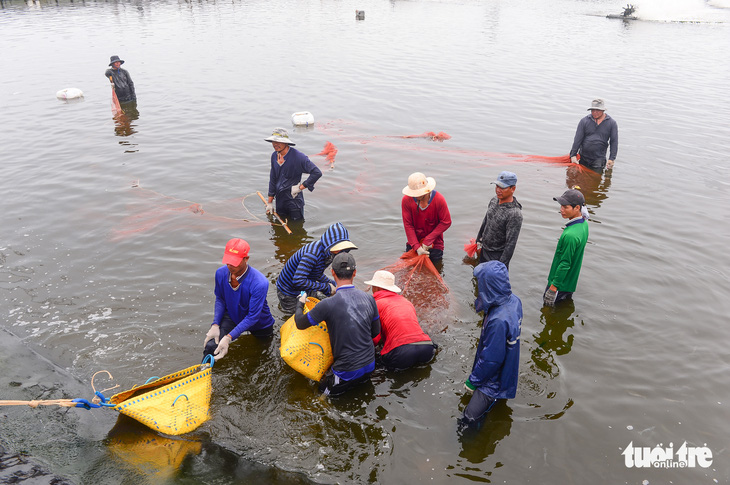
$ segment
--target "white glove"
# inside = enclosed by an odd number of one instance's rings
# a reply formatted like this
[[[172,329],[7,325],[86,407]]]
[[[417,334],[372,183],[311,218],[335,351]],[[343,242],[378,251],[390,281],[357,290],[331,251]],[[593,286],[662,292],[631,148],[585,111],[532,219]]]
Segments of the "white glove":
[[[482,245],[481,243],[477,243],[477,252],[480,252],[482,249]]]
[[[608,160],[606,165],[606,169],[612,169],[614,165],[615,161],[613,160]]]
[[[295,198],[299,195],[298,194],[302,192],[302,189],[299,188],[299,185],[294,185],[296,186],[292,186],[291,190],[291,194],[293,198]]]
[[[271,202],[267,202],[265,206],[266,212],[267,214],[275,212],[274,211],[273,205]]]
[[[336,290],[337,287],[334,284],[330,283],[329,284],[330,289],[330,293],[329,295],[331,296],[335,294]]]
[[[220,334],[220,329],[219,325],[213,324],[210,328],[205,337],[204,344],[205,346],[209,340],[215,340],[216,344],[220,343],[219,342]]]
[[[548,306],[553,307],[555,304],[556,299],[558,290],[553,291],[548,288],[545,293],[544,296],[544,306]]]
[[[301,291],[299,296],[298,299],[302,304],[306,304],[307,299],[307,295],[306,292],[302,291]]]
[[[577,160],[577,156],[572,156],[570,159],[571,163],[579,163],[578,158]]]
[[[429,251],[424,247],[426,246],[420,246],[417,250],[417,254],[420,255],[430,255]]]
[[[216,360],[220,360],[227,354],[231,340],[230,336],[226,335],[220,341],[220,342],[215,350],[213,355]]]

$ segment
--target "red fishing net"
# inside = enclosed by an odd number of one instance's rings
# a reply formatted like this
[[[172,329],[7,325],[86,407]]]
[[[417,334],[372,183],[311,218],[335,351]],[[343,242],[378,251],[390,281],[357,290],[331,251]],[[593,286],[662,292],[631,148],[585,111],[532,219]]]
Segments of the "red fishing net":
[[[405,135],[400,138],[425,138],[430,139],[433,141],[437,141],[442,142],[446,140],[451,139],[451,136],[444,132],[435,133],[433,132],[427,132],[417,135]]]
[[[331,142],[327,141],[323,150],[315,156],[325,156],[326,161],[331,164],[334,165],[336,155],[338,151],[336,147]]]
[[[475,238],[471,238],[469,243],[465,244],[464,245],[464,250],[468,256],[472,258],[475,257],[477,250],[477,244]]]
[[[402,255],[397,262],[383,269],[394,274],[396,283],[402,290],[402,295],[414,305],[422,328],[428,332],[439,332],[445,330],[449,322],[444,320],[445,314],[450,306],[449,290],[435,267],[427,255],[417,255],[416,250],[410,250]]]

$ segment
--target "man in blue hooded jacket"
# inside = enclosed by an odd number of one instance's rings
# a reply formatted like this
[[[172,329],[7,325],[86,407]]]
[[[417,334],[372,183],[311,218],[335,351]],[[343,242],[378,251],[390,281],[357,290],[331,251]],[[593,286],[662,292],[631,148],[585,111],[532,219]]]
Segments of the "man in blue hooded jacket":
[[[296,311],[298,295],[303,291],[312,296],[319,292],[327,296],[333,295],[336,288],[335,282],[324,274],[324,270],[329,266],[335,255],[342,251],[347,251],[358,248],[349,239],[349,234],[346,228],[339,222],[330,226],[319,240],[310,243],[301,248],[291,257],[286,262],[276,282],[277,294],[282,310],[291,316]]]
[[[523,312],[521,300],[512,293],[506,266],[499,261],[494,260],[478,265],[474,271],[478,286],[478,297],[476,301],[476,310],[485,312],[482,330],[471,374],[465,383],[467,390],[473,394],[463,414],[463,423],[468,424],[478,424],[498,400],[514,398],[516,394],[520,354],[519,345]]]

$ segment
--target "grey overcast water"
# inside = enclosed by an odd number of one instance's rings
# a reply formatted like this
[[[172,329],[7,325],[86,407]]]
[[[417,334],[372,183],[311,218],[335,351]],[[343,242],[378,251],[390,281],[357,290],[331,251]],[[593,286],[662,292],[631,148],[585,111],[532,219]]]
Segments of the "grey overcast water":
[[[344,223],[357,246],[357,286],[400,256],[405,241],[400,212],[401,190],[412,171],[434,177],[452,212],[442,272],[452,303],[428,330],[441,349],[432,365],[395,375],[377,371],[371,384],[338,399],[321,399],[313,385],[280,360],[278,335],[268,344],[243,335],[213,370],[212,420],[191,434],[176,438],[159,435],[109,410],[0,407],[0,443],[8,454],[20,453],[72,483],[378,483],[701,484],[730,483],[730,324],[730,256],[727,251],[730,229],[730,3],[726,0],[637,0],[639,21],[610,20],[605,14],[620,13],[625,2],[604,0],[318,1],[0,1],[0,336],[0,399],[91,398],[90,376],[106,368],[124,388],[198,363],[213,308],[213,276],[228,238],[243,237],[252,245],[250,263],[271,280],[269,299],[278,327],[284,322],[273,284],[287,257],[336,221]],[[519,385],[516,398],[495,407],[478,433],[460,433],[456,421],[468,400],[463,391],[481,330],[481,316],[474,311],[473,265],[464,259],[463,244],[476,235],[500,170],[516,171],[524,224],[510,268],[512,287],[524,304]],[[264,140],[276,126],[287,127],[297,145],[325,174],[307,195],[306,222],[291,236],[269,222],[255,191],[267,191],[271,145]],[[589,239],[574,305],[543,311],[541,295],[563,222],[553,198],[575,183],[585,192],[591,217]],[[567,155],[578,122],[594,97],[603,97],[620,130],[619,153],[613,171],[593,179],[546,158]],[[116,121],[111,115],[109,82],[102,76],[112,54],[122,58],[137,87],[137,112]],[[711,450],[711,465],[678,467],[676,453],[664,468],[627,466],[627,449],[682,447]],[[315,127],[292,128],[290,114],[304,109],[315,114]],[[82,102],[59,102],[54,94],[65,87],[84,91]],[[339,150],[332,165],[320,154],[328,141]],[[448,141],[403,136],[447,132]],[[355,9],[365,10],[366,20],[355,20]]]

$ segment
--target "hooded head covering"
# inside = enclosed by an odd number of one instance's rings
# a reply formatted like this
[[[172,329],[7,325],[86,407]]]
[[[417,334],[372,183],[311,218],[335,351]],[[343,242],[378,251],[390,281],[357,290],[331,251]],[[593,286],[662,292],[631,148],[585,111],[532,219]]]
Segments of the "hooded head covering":
[[[506,303],[512,293],[507,268],[501,261],[492,260],[478,265],[474,270],[474,276],[476,277],[478,286],[478,297],[475,302],[476,312],[482,311],[487,312],[492,306],[499,305]]]

